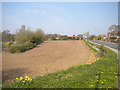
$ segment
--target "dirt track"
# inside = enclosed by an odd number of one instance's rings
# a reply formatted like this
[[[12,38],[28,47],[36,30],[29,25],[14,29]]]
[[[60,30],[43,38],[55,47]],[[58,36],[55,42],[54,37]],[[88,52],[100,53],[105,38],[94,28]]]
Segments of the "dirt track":
[[[67,69],[68,68],[71,66],[75,65],[84,64],[87,62],[88,62],[90,55],[90,51],[88,47],[87,47],[83,41],[77,41],[79,40],[74,41],[70,40],[72,41],[48,41],[43,43],[37,47],[28,51],[24,52],[25,53],[13,54],[3,53],[3,63],[2,61],[3,69],[3,80],[12,80],[16,78],[17,77],[27,75],[31,76],[42,75],[48,73],[54,72]]]

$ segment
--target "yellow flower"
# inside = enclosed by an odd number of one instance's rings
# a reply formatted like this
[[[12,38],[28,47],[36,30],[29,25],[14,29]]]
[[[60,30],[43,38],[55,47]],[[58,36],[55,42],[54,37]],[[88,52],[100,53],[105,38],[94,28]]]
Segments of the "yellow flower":
[[[113,87],[109,87],[107,88],[111,88]]]
[[[99,81],[97,80],[96,80],[97,82]]]
[[[30,80],[30,78],[26,78],[28,79],[29,82]]]
[[[32,79],[29,80],[32,81]]]
[[[26,81],[21,81],[24,83]]]
[[[103,73],[105,72],[100,72]]]
[[[20,77],[20,81],[21,80],[24,78]]]
[[[102,88],[101,86],[100,89]]]
[[[4,44],[7,46],[10,46],[10,42],[8,42]]]
[[[18,80],[18,78],[15,79]]]
[[[92,87],[95,85],[90,85]]]
[[[103,84],[105,82],[100,82]]]
[[[25,76],[25,78],[30,78],[27,76]]]

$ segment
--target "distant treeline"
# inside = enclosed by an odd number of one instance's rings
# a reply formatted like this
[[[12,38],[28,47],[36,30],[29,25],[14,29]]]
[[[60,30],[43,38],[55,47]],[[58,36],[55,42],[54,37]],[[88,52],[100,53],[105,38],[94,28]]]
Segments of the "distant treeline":
[[[75,36],[75,35],[70,36],[66,35],[54,34],[46,34],[46,40],[76,40],[83,39],[83,35],[81,34]]]

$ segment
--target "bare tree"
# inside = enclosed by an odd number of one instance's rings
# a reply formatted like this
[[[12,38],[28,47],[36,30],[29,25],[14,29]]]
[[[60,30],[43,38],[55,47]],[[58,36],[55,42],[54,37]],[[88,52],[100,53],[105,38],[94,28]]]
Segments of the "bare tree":
[[[108,28],[108,32],[116,31],[120,30],[120,29],[119,25],[112,25]]]
[[[14,41],[14,35],[9,32],[11,31],[7,30],[4,30],[2,33],[2,42]]]
[[[21,25],[21,27],[20,31],[25,30],[26,30],[26,26],[25,25]]]

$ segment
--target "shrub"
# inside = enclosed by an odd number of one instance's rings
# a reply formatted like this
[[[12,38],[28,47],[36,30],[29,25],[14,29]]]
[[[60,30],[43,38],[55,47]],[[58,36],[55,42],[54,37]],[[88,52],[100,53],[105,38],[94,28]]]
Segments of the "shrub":
[[[23,31],[19,31],[15,36],[15,41],[18,43],[22,44],[26,42],[31,42],[33,38],[34,34],[32,31],[28,30],[21,30]]]
[[[116,37],[111,37],[112,40],[113,38],[113,40],[118,38]]]
[[[37,44],[42,43],[40,42],[44,41],[45,37],[44,32],[40,29],[38,29],[34,34],[33,38],[33,42]]]
[[[17,43],[22,44],[26,43],[27,42],[35,43],[38,44],[43,41],[45,37],[44,32],[40,29],[39,29],[35,32],[33,32],[29,30],[24,30],[20,31],[15,35],[15,39]]]
[[[28,43],[24,44],[17,44],[19,45],[16,44],[12,46],[11,46],[9,51],[12,53],[21,52],[23,52],[30,49],[34,48],[36,45],[31,43]]]

